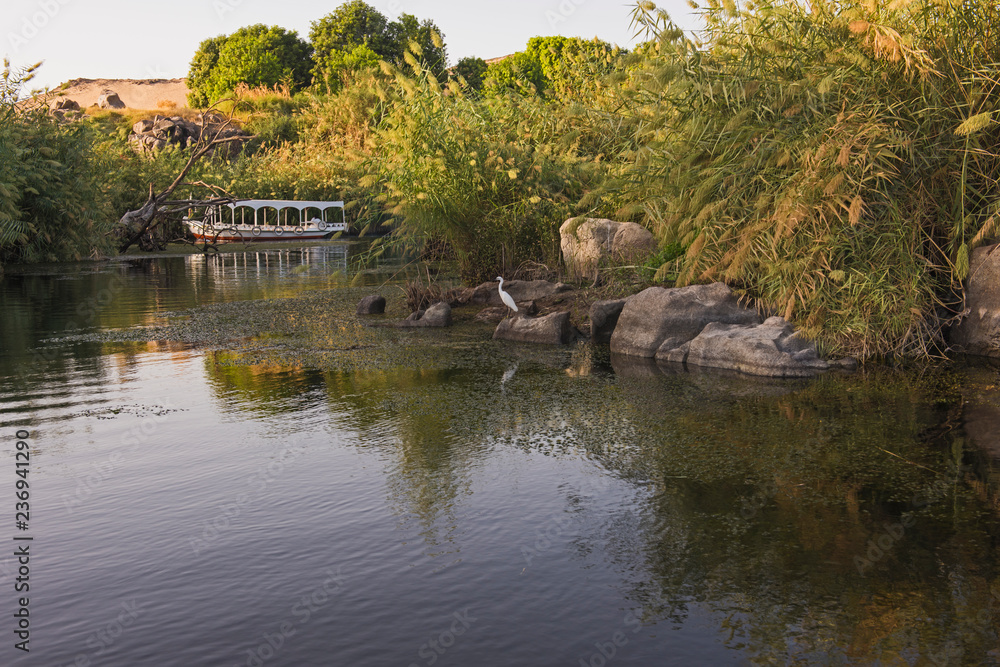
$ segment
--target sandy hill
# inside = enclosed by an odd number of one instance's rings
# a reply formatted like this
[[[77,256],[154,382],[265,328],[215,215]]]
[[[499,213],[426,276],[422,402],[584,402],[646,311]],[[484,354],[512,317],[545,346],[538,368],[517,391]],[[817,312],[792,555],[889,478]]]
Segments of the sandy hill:
[[[98,97],[106,90],[113,90],[129,109],[153,110],[171,107],[170,103],[179,108],[187,106],[187,95],[189,91],[185,83],[185,79],[148,79],[144,80],[122,79],[88,79],[78,78],[65,83],[54,91],[55,95],[71,99],[84,108],[97,104]]]

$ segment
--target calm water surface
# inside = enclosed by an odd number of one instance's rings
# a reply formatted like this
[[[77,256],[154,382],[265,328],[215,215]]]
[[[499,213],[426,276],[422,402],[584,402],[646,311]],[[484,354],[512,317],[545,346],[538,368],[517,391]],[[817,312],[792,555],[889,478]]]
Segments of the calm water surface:
[[[469,321],[447,331],[406,332],[366,326],[352,313],[358,298],[377,290],[389,297],[391,318],[406,316],[398,283],[382,284],[391,272],[355,275],[347,269],[353,246],[332,244],[307,249],[10,268],[0,284],[0,447],[4,455],[0,501],[8,519],[0,568],[0,665],[458,665],[999,664],[1000,590],[996,456],[1000,456],[1000,372],[982,359],[948,370],[825,376],[809,382],[775,382],[623,362],[588,344],[552,349],[492,342],[490,327]],[[30,535],[30,654],[15,649],[15,540]],[[30,526],[25,532],[14,527],[16,431],[30,432]]]

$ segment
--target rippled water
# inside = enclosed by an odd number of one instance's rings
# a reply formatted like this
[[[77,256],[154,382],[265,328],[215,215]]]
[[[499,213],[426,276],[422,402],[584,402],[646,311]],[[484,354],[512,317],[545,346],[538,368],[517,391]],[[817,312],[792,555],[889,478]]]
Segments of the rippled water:
[[[1000,452],[1000,372],[983,359],[949,369],[825,376],[809,382],[775,382],[715,373],[684,373],[610,357],[600,345],[544,348],[493,342],[490,329],[466,316],[450,331],[403,331],[365,326],[352,312],[359,297],[377,290],[389,297],[390,317],[405,317],[400,288],[378,275],[352,276],[346,261],[354,246],[331,244],[307,249],[10,269],[0,285],[0,447],[6,455],[0,503],[8,508],[7,540],[30,535],[30,654],[14,649],[17,563],[11,555],[0,558],[0,664],[35,665],[470,665],[993,664],[1000,662],[997,456]],[[30,529],[14,528],[15,442],[18,429],[30,431]]]

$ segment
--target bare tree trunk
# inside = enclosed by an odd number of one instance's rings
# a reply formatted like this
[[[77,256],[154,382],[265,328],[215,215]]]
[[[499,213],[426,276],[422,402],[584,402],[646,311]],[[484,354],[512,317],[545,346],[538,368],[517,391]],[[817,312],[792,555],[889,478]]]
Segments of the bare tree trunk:
[[[169,199],[174,190],[183,183],[185,177],[200,158],[213,151],[216,146],[235,141],[242,141],[245,137],[239,136],[221,137],[219,136],[232,122],[232,116],[220,127],[215,129],[209,137],[204,128],[186,164],[168,187],[159,194],[154,194],[153,185],[149,185],[149,195],[145,204],[138,210],[129,211],[122,216],[116,231],[122,238],[119,248],[120,254],[125,252],[153,227],[158,216],[163,212],[162,207]]]

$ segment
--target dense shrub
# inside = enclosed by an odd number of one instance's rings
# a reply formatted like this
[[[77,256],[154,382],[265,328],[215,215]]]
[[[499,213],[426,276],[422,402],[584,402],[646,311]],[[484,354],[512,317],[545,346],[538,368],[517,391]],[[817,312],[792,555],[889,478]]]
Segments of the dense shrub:
[[[44,106],[27,107],[17,104],[21,84],[30,79],[32,70],[18,74],[5,61],[0,91],[0,263],[70,260],[108,252],[111,247],[106,235],[111,223],[110,213],[91,160],[94,135],[86,125],[61,122],[48,114]]]
[[[641,120],[643,150],[636,154],[619,193],[625,201],[638,202],[662,239],[688,248],[680,262],[678,284],[722,280],[741,288],[765,308],[794,320],[828,349],[867,357],[892,353],[924,355],[940,349],[942,328],[959,307],[951,296],[967,273],[969,250],[996,232],[1000,201],[997,180],[999,127],[992,114],[999,100],[995,64],[1000,61],[1000,8],[986,0],[874,3],[854,0],[799,2],[770,0],[739,8],[734,3],[711,0],[705,11],[707,29],[702,45],[687,40],[648,2],[635,11],[655,40],[644,48],[647,63],[633,77],[632,114]]]

